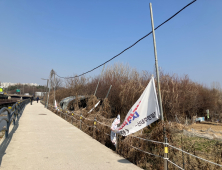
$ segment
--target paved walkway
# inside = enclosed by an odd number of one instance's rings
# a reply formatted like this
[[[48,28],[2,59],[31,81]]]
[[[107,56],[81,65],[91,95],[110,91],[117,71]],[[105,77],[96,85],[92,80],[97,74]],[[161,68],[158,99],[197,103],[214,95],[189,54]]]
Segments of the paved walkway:
[[[0,151],[0,162],[2,170],[70,170],[126,170],[134,170],[141,169],[136,166],[92,138],[77,128],[45,108],[42,104],[34,102],[33,105],[28,104],[16,126],[11,126],[12,128],[8,139],[1,140]],[[40,115],[45,114],[47,115]]]

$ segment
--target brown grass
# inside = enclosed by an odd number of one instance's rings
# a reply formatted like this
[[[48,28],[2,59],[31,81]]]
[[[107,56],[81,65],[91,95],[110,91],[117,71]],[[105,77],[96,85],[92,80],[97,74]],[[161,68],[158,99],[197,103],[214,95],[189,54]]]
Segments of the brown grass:
[[[189,120],[194,116],[206,116],[206,109],[210,109],[210,120],[214,121],[218,119],[221,121],[222,115],[222,95],[221,88],[217,86],[210,89],[190,80],[187,75],[180,77],[178,75],[161,72],[160,75],[161,89],[163,108],[165,120],[174,122],[176,114],[181,123],[185,123],[186,116]],[[151,78],[151,73],[145,71],[139,72],[127,65],[119,64],[115,64],[112,66],[108,66],[102,75],[96,95],[97,101],[100,99],[104,99],[111,84],[112,88],[108,97],[110,111],[108,111],[109,117],[113,118],[120,114],[122,119],[123,118],[142,93]],[[89,95],[94,94],[98,81],[99,77],[87,78],[85,76],[67,80],[65,88],[61,88],[56,91],[56,98],[57,102],[66,97],[78,95]],[[52,103],[54,98],[53,96],[53,92],[51,92],[49,102]],[[96,102],[94,101],[87,107],[87,111]]]

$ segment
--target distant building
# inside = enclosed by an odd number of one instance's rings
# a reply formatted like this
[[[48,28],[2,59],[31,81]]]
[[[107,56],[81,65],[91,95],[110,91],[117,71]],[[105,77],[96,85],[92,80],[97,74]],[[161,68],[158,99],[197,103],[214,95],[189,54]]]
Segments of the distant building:
[[[40,86],[38,84],[34,83],[16,83],[6,82],[2,82],[1,85],[3,88],[8,88],[10,86],[19,85],[17,84],[23,85],[36,86]]]
[[[8,86],[11,86],[16,84],[17,83],[4,82],[2,82],[1,85],[3,88],[8,88]]]
[[[35,97],[40,96],[38,97],[43,97],[46,93],[47,92],[35,92]]]

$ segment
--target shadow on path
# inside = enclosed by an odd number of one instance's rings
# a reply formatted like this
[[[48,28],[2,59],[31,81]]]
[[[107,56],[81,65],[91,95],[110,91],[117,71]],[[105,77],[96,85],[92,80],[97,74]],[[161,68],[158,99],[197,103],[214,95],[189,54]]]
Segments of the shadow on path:
[[[118,161],[118,162],[123,163],[132,163],[126,159],[121,159],[119,160]]]
[[[17,120],[16,118],[15,124],[12,129],[8,135],[8,138],[4,138],[4,139],[1,144],[0,147],[0,167],[1,165],[3,156],[6,154],[5,152],[8,146],[9,145],[14,133],[15,133],[17,129],[19,126],[19,121],[25,108],[25,106],[22,111],[21,109],[20,116],[19,115]]]

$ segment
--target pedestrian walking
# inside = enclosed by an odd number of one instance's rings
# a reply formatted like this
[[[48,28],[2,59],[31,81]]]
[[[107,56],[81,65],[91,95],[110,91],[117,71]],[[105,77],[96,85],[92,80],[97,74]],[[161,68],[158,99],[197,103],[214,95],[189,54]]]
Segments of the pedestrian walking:
[[[39,97],[36,98],[38,104]]]
[[[29,99],[31,99],[31,104],[32,106],[33,96]]]

